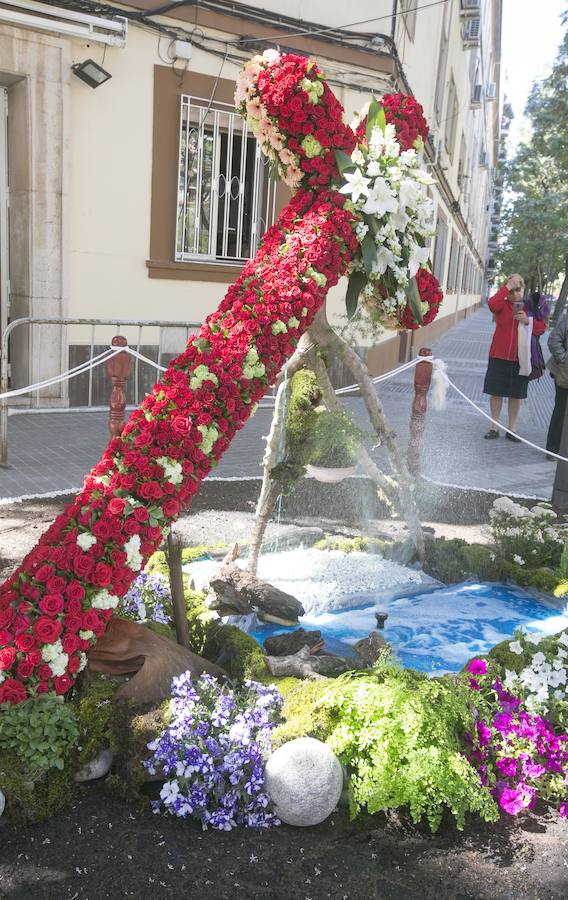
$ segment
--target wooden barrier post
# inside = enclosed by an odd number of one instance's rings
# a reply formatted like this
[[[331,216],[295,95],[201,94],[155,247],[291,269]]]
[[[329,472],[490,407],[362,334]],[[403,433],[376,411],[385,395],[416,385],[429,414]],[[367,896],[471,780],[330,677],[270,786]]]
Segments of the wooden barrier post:
[[[432,364],[428,362],[420,362],[415,366],[414,387],[414,398],[412,406],[410,425],[410,437],[407,456],[409,470],[413,476],[418,476],[420,469],[420,463],[422,444],[422,436],[425,428],[427,405],[427,396],[432,376]],[[418,356],[432,356],[432,351],[428,348],[423,348],[419,351]]]
[[[128,353],[124,352],[116,355],[107,361],[106,366],[112,384],[109,402],[109,431],[112,438],[120,436],[124,427],[126,400],[125,386],[131,371],[131,357]],[[111,341],[111,347],[125,347],[129,345],[125,337],[117,335]]]

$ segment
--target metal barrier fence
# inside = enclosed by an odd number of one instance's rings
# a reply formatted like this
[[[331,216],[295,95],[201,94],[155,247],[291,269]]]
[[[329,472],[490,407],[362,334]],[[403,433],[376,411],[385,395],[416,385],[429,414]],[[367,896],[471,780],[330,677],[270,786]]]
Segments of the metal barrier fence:
[[[142,345],[142,329],[147,328],[160,328],[159,336],[157,362],[161,364],[163,355],[171,352],[162,348],[162,329],[175,328],[185,330],[185,344],[192,333],[196,332],[203,323],[186,321],[122,319],[22,317],[14,320],[5,328],[0,340],[0,395],[8,392],[9,370],[8,350],[10,337],[19,326],[59,325],[66,328],[71,325],[90,326],[89,360],[94,356],[96,332],[97,326],[116,328],[116,335],[124,327],[137,327],[137,340],[129,343],[139,352]],[[0,463],[5,466],[8,459],[8,420],[9,398],[0,398]],[[134,376],[134,404],[139,405],[139,368],[140,360],[136,357]],[[88,397],[87,406],[92,408],[93,388],[93,368],[88,370]],[[35,353],[38,357],[41,352],[41,332],[38,332],[38,345],[35,349]],[[36,393],[35,407],[40,407],[39,389]],[[184,348],[180,347],[179,352]]]

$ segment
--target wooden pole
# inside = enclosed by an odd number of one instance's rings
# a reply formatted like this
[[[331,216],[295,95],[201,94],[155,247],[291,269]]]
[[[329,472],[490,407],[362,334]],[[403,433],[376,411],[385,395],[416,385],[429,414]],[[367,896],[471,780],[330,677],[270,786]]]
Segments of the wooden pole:
[[[186,603],[185,601],[182,566],[182,541],[170,531],[167,538],[167,557],[174,624],[176,632],[177,643],[189,649],[190,645]]]
[[[432,365],[428,362],[420,362],[415,366],[414,387],[415,392],[412,407],[410,426],[410,437],[407,455],[409,470],[414,477],[419,474],[423,432],[425,427],[427,407],[427,396],[432,376]],[[419,352],[418,356],[432,356],[431,348],[422,348]]]
[[[111,391],[109,401],[109,431],[112,438],[120,436],[124,427],[126,400],[126,383],[131,371],[131,356],[125,352],[116,355],[107,361],[106,366],[108,375],[111,380]],[[111,347],[124,347],[129,345],[125,337],[117,335],[111,341]]]

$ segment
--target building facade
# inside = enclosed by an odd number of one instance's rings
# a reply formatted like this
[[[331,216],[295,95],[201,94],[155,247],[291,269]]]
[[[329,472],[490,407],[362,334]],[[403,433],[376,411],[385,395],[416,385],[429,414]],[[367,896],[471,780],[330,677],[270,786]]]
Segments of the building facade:
[[[415,333],[384,332],[378,343],[361,349],[373,374],[387,371],[428,343],[479,304],[483,290],[501,125],[500,48],[501,0],[356,0],[347,7],[322,0],[290,0],[284,14],[279,0],[264,0],[260,3],[219,0],[165,4],[150,0],[114,5],[78,0],[64,3],[0,0],[0,96],[5,113],[0,131],[0,265],[2,328],[22,317],[177,322],[177,327],[120,326],[130,342],[152,357],[180,352],[188,333],[181,323],[198,323],[215,308],[289,195],[287,187],[270,181],[264,158],[233,108],[234,81],[245,59],[270,46],[315,57],[350,117],[373,95],[399,90],[413,94],[423,106],[431,130],[424,159],[436,182],[431,188],[437,234],[432,243],[431,260],[446,296],[437,321]],[[118,328],[86,325],[20,325],[14,328],[8,345],[12,388],[54,376],[105,348]],[[82,405],[99,399],[99,375],[89,389],[85,376],[54,385],[14,402],[42,406]],[[345,283],[332,290],[328,304],[331,320],[341,321]],[[154,373],[141,365],[133,402],[153,383]]]

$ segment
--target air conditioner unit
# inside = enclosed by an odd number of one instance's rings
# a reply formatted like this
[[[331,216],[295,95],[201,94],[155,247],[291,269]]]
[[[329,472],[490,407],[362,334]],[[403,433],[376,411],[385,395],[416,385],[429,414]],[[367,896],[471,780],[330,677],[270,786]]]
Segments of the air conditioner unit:
[[[481,42],[481,21],[479,17],[473,17],[464,21],[462,31],[462,39],[464,49],[469,49],[479,47]]]
[[[475,109],[480,108],[482,99],[483,89],[482,84],[475,84],[472,91],[470,106]]]
[[[488,156],[487,151],[481,151],[479,157],[479,164],[480,168],[487,168],[488,164]]]
[[[480,0],[461,0],[460,7],[460,16],[465,17],[479,15],[480,13]]]
[[[488,82],[486,89],[486,96],[487,100],[492,101],[496,100],[497,91],[497,87],[495,82]]]

